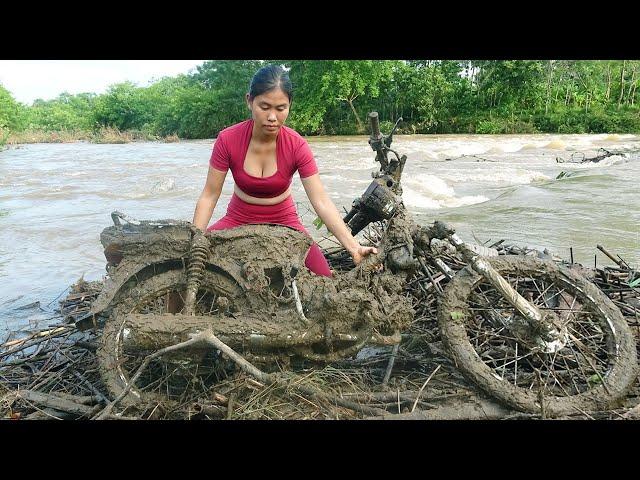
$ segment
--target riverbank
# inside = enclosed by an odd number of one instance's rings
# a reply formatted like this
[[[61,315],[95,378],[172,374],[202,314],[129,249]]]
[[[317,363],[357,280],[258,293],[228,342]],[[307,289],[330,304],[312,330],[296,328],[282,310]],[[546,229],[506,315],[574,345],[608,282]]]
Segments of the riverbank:
[[[71,130],[53,131],[31,130],[26,130],[22,132],[12,132],[4,137],[4,145],[0,142],[0,149],[22,144],[45,143],[63,143],[86,142],[100,144],[121,144],[142,141],[158,141],[168,143],[179,142],[180,138],[174,134],[162,137],[144,132],[134,130],[120,131],[119,129],[110,127],[103,127],[96,131]]]

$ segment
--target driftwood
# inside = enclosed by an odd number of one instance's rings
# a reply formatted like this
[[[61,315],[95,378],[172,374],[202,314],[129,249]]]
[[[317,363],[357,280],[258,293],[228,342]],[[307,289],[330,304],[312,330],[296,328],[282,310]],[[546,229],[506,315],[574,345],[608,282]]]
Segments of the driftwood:
[[[561,157],[556,157],[556,162],[559,163],[597,163],[601,161],[606,158],[613,156],[619,156],[623,157],[626,155],[624,153],[616,152],[611,152],[603,148],[600,148],[597,155],[591,157],[587,157],[583,152],[574,152],[571,156],[569,160],[562,159]]]
[[[73,420],[78,418],[77,415],[70,413],[53,409],[53,408],[46,407],[35,411],[23,418],[26,420]]]
[[[510,415],[517,414],[514,410],[509,409],[494,401],[486,398],[474,397],[473,399],[463,403],[454,403],[442,405],[432,409],[426,410],[418,410],[405,413],[395,414],[389,414],[379,417],[369,417],[366,419],[395,420],[495,420],[504,418]]]
[[[66,399],[59,394],[49,394],[27,390],[20,390],[15,393],[16,398],[25,400],[33,403],[39,405],[75,415],[78,417],[90,417],[96,412],[96,407],[70,400],[68,395]],[[86,400],[81,398],[82,401]]]

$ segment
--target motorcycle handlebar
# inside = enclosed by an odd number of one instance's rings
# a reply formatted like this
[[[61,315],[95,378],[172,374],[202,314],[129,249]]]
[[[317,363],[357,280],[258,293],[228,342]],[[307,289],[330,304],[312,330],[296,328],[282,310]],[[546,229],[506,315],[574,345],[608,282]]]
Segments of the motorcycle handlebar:
[[[369,117],[371,128],[371,138],[375,140],[377,140],[381,138],[381,134],[379,124],[378,112],[371,112],[370,114],[369,112]]]

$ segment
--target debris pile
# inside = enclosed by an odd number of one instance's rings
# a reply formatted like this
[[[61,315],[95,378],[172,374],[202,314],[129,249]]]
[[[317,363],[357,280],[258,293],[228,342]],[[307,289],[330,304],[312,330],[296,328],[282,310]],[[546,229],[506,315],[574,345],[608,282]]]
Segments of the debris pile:
[[[406,294],[411,300],[416,312],[413,323],[402,335],[401,345],[394,347],[365,347],[356,357],[329,364],[313,364],[309,361],[287,365],[270,365],[268,376],[273,382],[262,382],[229,361],[220,381],[211,386],[192,386],[180,398],[130,406],[120,405],[109,396],[100,376],[95,353],[100,333],[92,330],[81,332],[72,324],[74,318],[87,311],[100,290],[101,282],[87,282],[80,279],[60,303],[60,322],[0,345],[0,417],[18,419],[349,419],[357,418],[488,419],[542,418],[542,414],[525,414],[508,409],[486,397],[465,380],[448,358],[441,341],[435,314],[438,296],[448,281],[447,274],[421,262],[421,267],[406,285]],[[636,334],[640,338],[640,273],[599,246],[618,266],[590,269],[565,262],[592,280],[621,310]],[[600,412],[579,412],[567,418],[600,419],[637,418],[640,387],[637,381],[622,408]],[[353,268],[351,258],[341,246],[324,249],[331,268],[337,271]],[[506,245],[500,241],[490,245],[501,254],[546,255],[531,249]],[[455,272],[465,264],[452,253],[443,250],[440,258]],[[375,241],[375,228],[369,239]]]

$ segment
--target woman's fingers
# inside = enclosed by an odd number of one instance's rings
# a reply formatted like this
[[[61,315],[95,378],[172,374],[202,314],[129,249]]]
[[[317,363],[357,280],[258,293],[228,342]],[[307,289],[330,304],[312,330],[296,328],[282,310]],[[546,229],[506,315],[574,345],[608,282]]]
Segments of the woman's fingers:
[[[364,258],[370,254],[377,254],[378,252],[377,248],[375,247],[371,247],[359,246],[358,250],[352,255],[354,262],[356,265],[360,263]]]
[[[362,255],[367,255],[373,253],[373,254],[377,254],[378,253],[377,248],[373,247],[362,247],[361,245],[360,249],[360,253],[361,251]]]

